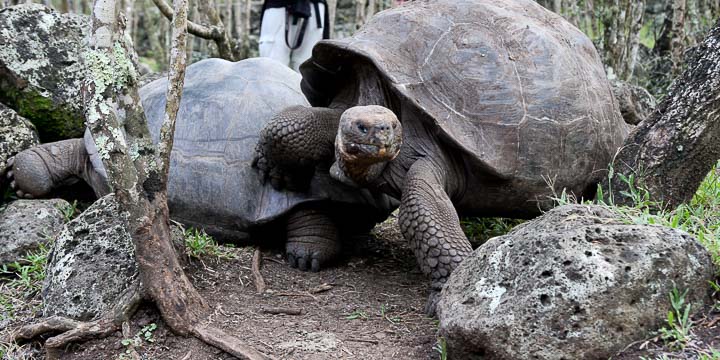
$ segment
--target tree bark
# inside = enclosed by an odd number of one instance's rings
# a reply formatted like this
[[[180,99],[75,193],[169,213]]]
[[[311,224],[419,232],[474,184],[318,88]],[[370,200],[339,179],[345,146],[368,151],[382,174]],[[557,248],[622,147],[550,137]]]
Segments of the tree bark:
[[[720,157],[720,125],[720,20],[698,46],[695,58],[690,61],[687,68],[675,81],[670,91],[653,115],[641,123],[629,136],[613,162],[613,172],[627,176],[634,175],[636,185],[647,189],[651,198],[670,208],[674,208],[681,204],[691,200],[699,185],[715,163]],[[609,194],[615,204],[630,204],[632,200],[620,193],[629,190],[629,186],[616,175],[602,185],[605,193]]]
[[[683,59],[682,59],[685,46],[685,22],[686,0],[670,0],[667,5],[665,13],[666,17],[664,23],[662,32],[656,42],[655,52],[661,55],[665,56],[669,55],[673,63],[673,74],[675,75],[679,72]]]
[[[232,50],[230,40],[220,18],[215,10],[214,3],[210,5],[203,1],[199,4],[203,4],[212,25],[208,27],[191,22],[188,22],[188,32],[193,35],[204,39],[213,40],[216,44],[218,48],[219,57],[231,61],[235,61],[235,57]],[[172,20],[173,12],[172,8],[163,0],[153,0],[153,2],[167,19]]]
[[[334,37],[334,31],[336,19],[337,1],[338,0],[327,0],[328,10],[327,8],[329,19],[329,25],[328,23],[329,28],[330,38]]]
[[[123,25],[117,0],[96,0],[92,11],[87,48],[82,58],[89,73],[85,80],[82,93],[87,125],[107,173],[109,185],[113,189],[120,211],[133,240],[142,289],[138,290],[154,302],[161,314],[163,320],[174,333],[185,336],[191,335],[241,358],[265,360],[265,356],[244,344],[236,338],[208,325],[208,306],[184,273],[172,243],[167,202],[167,177],[173,141],[174,124],[181,98],[185,68],[185,41],[187,26],[187,0],[174,0],[171,56],[166,111],[161,130],[160,142],[157,149],[152,143],[138,91],[137,59]],[[23,328],[18,333],[30,338],[44,333],[60,331],[60,335],[48,339],[46,346],[55,350],[61,349],[69,342],[107,335],[117,330],[120,321],[132,314],[140,296],[135,290],[118,301],[112,312],[93,322],[80,322],[62,318],[51,318]]]

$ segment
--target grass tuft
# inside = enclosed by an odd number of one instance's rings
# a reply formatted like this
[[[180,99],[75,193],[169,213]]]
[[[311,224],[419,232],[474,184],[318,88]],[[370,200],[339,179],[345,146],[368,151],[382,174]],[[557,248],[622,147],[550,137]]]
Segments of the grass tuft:
[[[188,229],[183,232],[184,234],[186,249],[186,253],[189,257],[199,259],[205,256],[211,256],[227,260],[237,258],[234,254],[218,244],[214,239],[203,230],[193,229]]]

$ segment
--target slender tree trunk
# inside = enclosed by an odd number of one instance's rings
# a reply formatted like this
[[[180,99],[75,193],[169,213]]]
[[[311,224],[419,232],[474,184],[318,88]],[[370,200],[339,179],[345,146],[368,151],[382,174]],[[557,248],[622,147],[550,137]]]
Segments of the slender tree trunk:
[[[626,19],[625,24],[625,31],[627,31],[627,44],[625,44],[624,53],[618,72],[621,79],[628,81],[632,78],[637,63],[640,41],[640,30],[642,27],[646,4],[646,0],[628,1],[629,7],[625,15]]]
[[[160,140],[157,148],[152,144],[137,86],[137,59],[119,16],[120,8],[115,0],[96,0],[92,11],[87,49],[83,55],[83,61],[88,70],[82,91],[87,126],[96,145],[120,210],[118,216],[124,219],[133,241],[142,290],[155,304],[161,313],[163,320],[174,333],[186,336],[191,335],[240,358],[261,360],[267,358],[235,338],[207,324],[209,307],[183,272],[172,244],[167,203],[167,185],[176,117],[181,99],[186,64],[185,53],[187,26],[187,0],[175,0],[172,30],[172,46],[169,69],[165,116],[161,127]],[[69,342],[111,334],[134,311],[140,298],[137,290],[126,296],[122,296],[111,313],[91,322],[80,322],[69,319],[52,317],[33,325],[22,327],[17,338],[29,338],[50,332],[64,332],[47,340],[46,346],[61,350]]]
[[[668,94],[651,117],[640,123],[630,135],[614,161],[614,172],[634,177],[637,184],[647,189],[652,199],[660,201],[668,207],[673,208],[690,200],[701,182],[720,156],[720,72],[720,20],[698,46],[695,58],[690,61],[686,70],[677,78]],[[604,187],[606,193],[610,194],[616,204],[627,204],[631,201],[620,193],[628,190],[628,186],[616,175]]]
[[[686,0],[670,0],[667,5],[665,13],[666,15],[662,33],[656,43],[655,52],[663,56],[670,56],[672,63],[673,74],[675,74],[680,70],[683,59],[683,54],[685,47],[685,22]]]
[[[331,37],[334,37],[335,35],[334,31],[336,19],[337,1],[338,0],[327,0],[328,10],[327,8],[329,19],[329,32]]]
[[[355,0],[355,11],[356,9],[355,18],[355,29],[359,29],[366,21],[366,10],[367,0]]]

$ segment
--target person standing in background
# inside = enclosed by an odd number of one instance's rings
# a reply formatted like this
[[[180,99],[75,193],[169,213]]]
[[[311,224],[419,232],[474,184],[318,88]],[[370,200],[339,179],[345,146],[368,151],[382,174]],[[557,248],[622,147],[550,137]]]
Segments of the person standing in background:
[[[259,41],[259,56],[272,58],[288,66],[298,72],[299,66],[311,56],[313,46],[322,39],[329,39],[327,5],[325,0],[265,0],[262,11],[260,36]]]

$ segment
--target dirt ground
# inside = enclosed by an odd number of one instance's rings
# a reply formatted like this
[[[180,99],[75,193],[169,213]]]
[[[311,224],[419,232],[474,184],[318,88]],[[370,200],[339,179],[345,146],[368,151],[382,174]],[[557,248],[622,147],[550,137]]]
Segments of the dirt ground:
[[[376,227],[373,237],[347,245],[342,258],[335,266],[316,273],[306,273],[289,267],[282,257],[282,249],[264,249],[262,273],[268,289],[262,294],[257,294],[251,271],[253,248],[231,249],[237,258],[229,260],[206,258],[201,261],[194,260],[185,268],[192,281],[214,310],[213,324],[243,339],[248,345],[276,359],[440,359],[437,349],[437,321],[425,316],[423,309],[427,293],[427,281],[417,269],[414,258],[394,223],[390,221]],[[148,340],[142,339],[135,348],[141,359],[202,360],[234,358],[193,338],[177,337],[167,330],[153,305],[144,305],[132,319],[130,334],[138,333],[145,326],[155,324],[158,328],[151,331]],[[667,359],[698,359],[700,354],[709,354],[711,348],[720,349],[720,315],[707,309],[696,318],[691,340],[683,351],[674,351],[662,346],[662,341],[649,339],[630,344],[612,359],[658,359],[665,355]],[[70,346],[60,358],[66,360],[132,359],[125,352],[122,333],[118,332],[113,336]],[[301,313],[297,315],[267,313],[277,308]],[[34,354],[27,358],[44,358],[40,345],[36,343]]]
[[[353,246],[336,266],[316,273],[306,273],[289,267],[282,257],[280,249],[264,251],[262,273],[268,289],[261,295],[257,294],[250,267],[253,249],[249,248],[234,249],[237,259],[229,260],[206,259],[192,262],[187,271],[196,287],[214,309],[213,321],[215,325],[243,339],[257,350],[279,359],[438,359],[439,353],[435,350],[437,326],[435,321],[423,313],[428,282],[416,268],[413,256],[392,225],[376,229],[377,236]],[[145,305],[133,319],[131,333],[136,333],[145,325],[154,323],[159,326],[152,334],[153,343],[145,341],[136,349],[143,359],[229,359],[233,357],[193,339],[179,337],[170,333],[159,318],[155,308]],[[73,346],[60,358],[66,360],[118,359],[123,353],[122,335],[118,335]],[[269,314],[264,311],[273,308],[301,311],[301,315]]]

